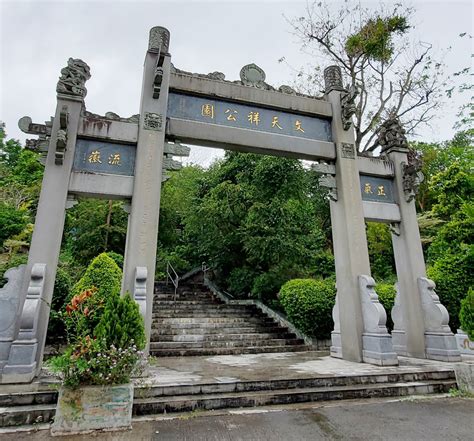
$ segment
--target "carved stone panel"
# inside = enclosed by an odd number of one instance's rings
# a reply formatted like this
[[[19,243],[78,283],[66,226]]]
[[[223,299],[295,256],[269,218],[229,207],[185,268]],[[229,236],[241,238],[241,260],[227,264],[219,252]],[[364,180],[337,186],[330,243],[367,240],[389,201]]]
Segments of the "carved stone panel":
[[[144,117],[144,129],[148,130],[161,131],[163,130],[163,116],[160,114],[155,113],[147,112]]]
[[[341,148],[341,154],[342,158],[351,159],[355,159],[355,145],[350,143],[342,143]]]
[[[157,26],[150,29],[149,39],[149,43],[148,50],[154,52],[161,52],[167,53],[169,49],[170,33],[166,28]]]

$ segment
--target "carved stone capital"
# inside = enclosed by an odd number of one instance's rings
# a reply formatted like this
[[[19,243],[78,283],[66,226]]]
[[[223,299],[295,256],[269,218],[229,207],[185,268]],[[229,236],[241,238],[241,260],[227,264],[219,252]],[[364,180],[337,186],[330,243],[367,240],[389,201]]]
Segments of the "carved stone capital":
[[[56,90],[58,94],[67,95],[84,99],[87,93],[87,89],[85,87],[85,82],[91,77],[89,66],[84,61],[77,59],[69,58],[68,65],[61,70],[61,75],[57,84]]]
[[[402,126],[399,119],[396,117],[391,117],[382,123],[378,130],[377,137],[377,142],[381,147],[383,153],[389,153],[392,151],[408,152],[408,148],[409,148],[405,130]]]
[[[169,49],[170,36],[170,32],[165,27],[157,26],[150,29],[148,51],[155,52],[168,53]]]
[[[325,91],[326,94],[334,90],[344,91],[343,83],[342,78],[342,73],[340,67],[335,65],[327,67],[324,71],[324,75]]]

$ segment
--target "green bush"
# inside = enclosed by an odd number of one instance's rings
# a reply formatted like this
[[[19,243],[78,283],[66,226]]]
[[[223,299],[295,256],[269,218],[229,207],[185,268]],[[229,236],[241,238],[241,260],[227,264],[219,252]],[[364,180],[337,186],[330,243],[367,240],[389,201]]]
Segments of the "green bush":
[[[261,274],[253,280],[253,285],[251,291],[252,297],[256,298],[260,300],[265,303],[267,303],[276,297],[278,292],[281,287],[289,278],[284,271],[269,271]]]
[[[336,290],[333,277],[324,280],[306,279],[294,279],[289,281],[282,286],[279,295],[280,302],[283,307],[288,318],[299,330],[308,335],[320,339],[328,339],[333,328],[332,311],[335,301]]]
[[[114,261],[120,269],[123,269],[124,257],[124,256],[120,254],[113,251],[108,251],[110,252],[106,252],[107,255],[114,260]]]
[[[386,326],[390,332],[393,328],[393,322],[391,316],[391,311],[394,305],[396,293],[396,290],[394,285],[390,283],[385,283],[377,283],[375,287],[376,292],[379,298],[380,303],[381,303],[385,310],[387,315],[387,321]]]
[[[143,319],[140,313],[138,304],[132,298],[128,292],[123,297],[113,296],[109,298],[105,307],[100,321],[95,330],[95,337],[104,341],[107,347],[114,346],[118,348],[124,348],[135,345],[139,350],[144,348],[146,344]]]
[[[312,267],[311,269],[314,273],[316,277],[325,278],[329,277],[334,276],[335,272],[335,265],[334,256],[331,251],[323,250],[323,251],[316,253],[313,258],[313,262],[314,268]]]
[[[466,297],[461,302],[460,318],[461,329],[466,332],[470,340],[474,342],[474,289],[470,288],[468,293]]]
[[[71,319],[71,315],[65,319],[66,328],[69,336],[75,336],[74,338],[87,335],[92,335],[95,328],[98,324],[107,300],[113,297],[119,297],[121,288],[122,272],[114,260],[105,253],[102,253],[94,258],[79,281],[74,286],[69,295],[69,303],[73,306],[80,303],[82,308],[87,309],[91,313],[74,316],[74,320]],[[84,299],[79,300],[83,293],[94,288],[94,294]]]
[[[432,267],[428,268],[428,277],[436,283],[436,291],[442,304],[447,308],[450,318],[450,325],[453,332],[456,332],[460,325],[459,318],[461,300],[465,298],[470,288],[474,286],[474,246],[466,246],[459,254],[446,254],[434,263]]]

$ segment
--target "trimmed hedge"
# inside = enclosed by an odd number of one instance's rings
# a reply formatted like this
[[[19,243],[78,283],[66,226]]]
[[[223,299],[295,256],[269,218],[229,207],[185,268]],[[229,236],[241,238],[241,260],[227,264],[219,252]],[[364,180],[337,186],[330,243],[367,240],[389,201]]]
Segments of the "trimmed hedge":
[[[467,246],[462,253],[454,254],[448,253],[434,263],[432,267],[428,268],[428,277],[436,282],[436,291],[442,304],[447,308],[450,318],[449,324],[454,333],[460,327],[459,316],[461,305],[461,300],[465,298],[470,288],[474,287],[474,246]]]
[[[306,279],[294,279],[289,281],[282,286],[279,295],[280,302],[283,307],[288,318],[298,329],[307,335],[313,337],[320,339],[325,339],[330,338],[330,334],[333,329],[332,310],[334,306],[336,292],[335,283],[333,278],[323,279],[324,280]]]
[[[76,298],[86,291],[93,289],[95,294],[87,300],[87,305],[94,314],[87,316],[80,316],[74,319],[65,315],[65,323],[69,341],[71,336],[77,336],[80,328],[83,335],[92,335],[95,328],[98,324],[107,301],[112,298],[119,298],[121,289],[122,271],[111,257],[104,252],[94,258],[79,281],[74,286],[69,295],[68,304],[76,297]]]
[[[460,317],[461,328],[468,336],[471,341],[474,341],[474,289],[470,288],[466,298],[463,299],[461,303]]]

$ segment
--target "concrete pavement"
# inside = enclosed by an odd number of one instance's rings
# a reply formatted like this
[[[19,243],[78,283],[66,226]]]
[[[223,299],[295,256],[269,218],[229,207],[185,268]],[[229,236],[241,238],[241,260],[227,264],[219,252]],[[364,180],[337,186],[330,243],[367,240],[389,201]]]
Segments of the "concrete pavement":
[[[264,441],[372,440],[397,441],[447,440],[451,441],[472,439],[472,430],[474,410],[474,400],[468,399],[443,397],[407,398],[401,400],[360,400],[330,403],[310,403],[298,405],[227,411],[193,412],[145,421],[134,420],[132,431],[101,433],[89,435],[52,438],[67,441],[84,441],[89,440],[112,441]],[[33,432],[0,433],[0,441],[42,441],[51,439],[47,427]]]

